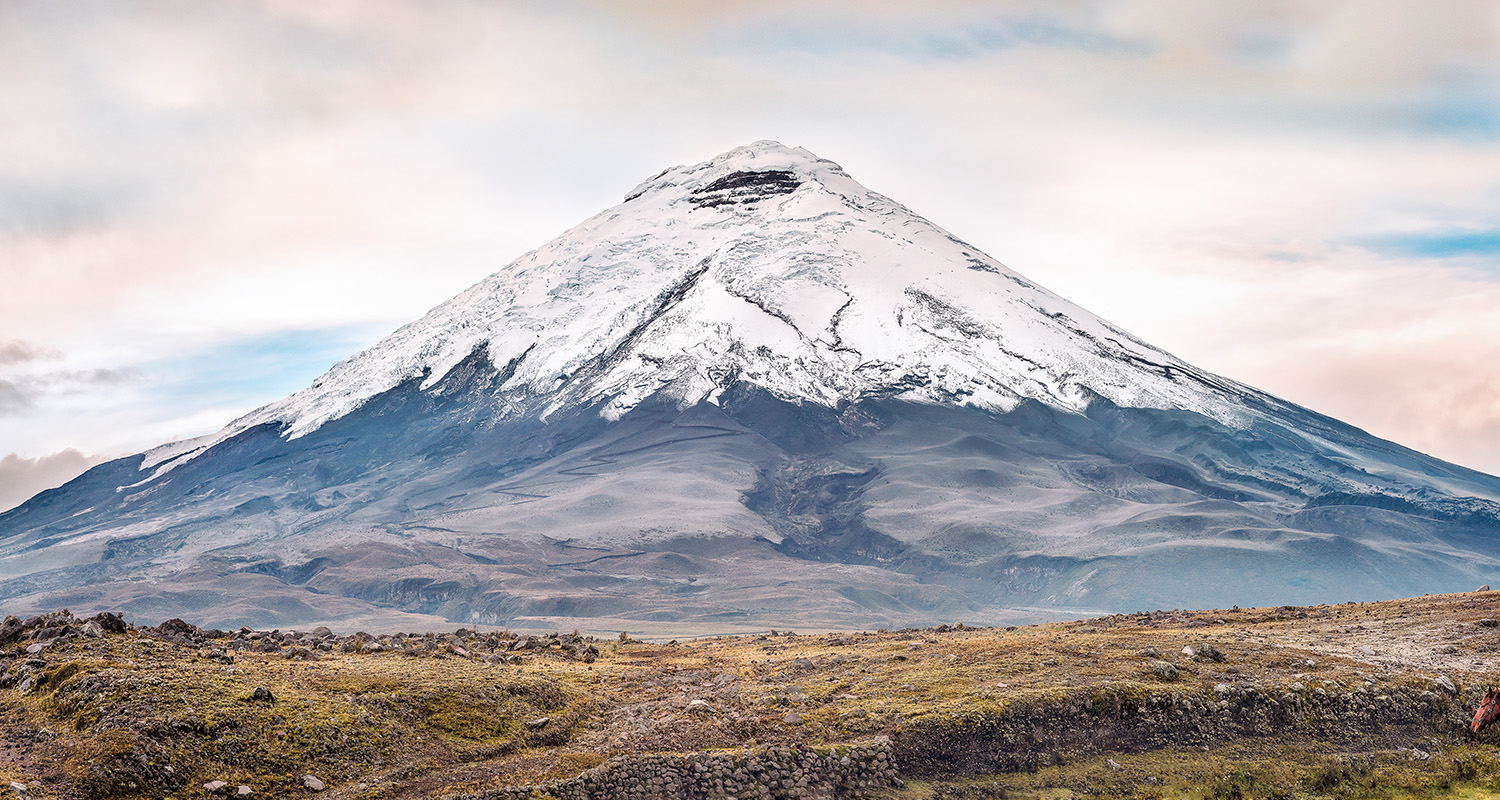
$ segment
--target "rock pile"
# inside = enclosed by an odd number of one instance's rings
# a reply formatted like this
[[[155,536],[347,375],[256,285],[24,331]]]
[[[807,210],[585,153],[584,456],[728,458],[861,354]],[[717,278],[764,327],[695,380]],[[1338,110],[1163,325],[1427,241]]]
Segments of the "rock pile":
[[[411,656],[471,658],[493,664],[521,664],[523,655],[548,655],[592,664],[601,654],[596,639],[576,634],[521,635],[509,631],[486,633],[465,629],[449,633],[402,633],[377,635],[361,632],[346,636],[338,636],[324,626],[306,632],[273,630],[266,632],[244,628],[223,637],[231,639],[225,646],[229,651],[278,652],[290,659],[313,661],[319,659],[319,654],[336,650],[346,653],[394,652]]]
[[[450,633],[402,633],[375,635],[363,632],[342,636],[323,626],[307,631],[286,630],[259,631],[244,627],[235,632],[201,628],[180,619],[171,619],[153,627],[129,625],[120,615],[106,612],[82,620],[65,609],[22,620],[10,615],[0,625],[0,649],[0,688],[14,688],[27,694],[41,687],[48,666],[47,651],[59,643],[81,638],[97,638],[112,634],[132,634],[178,645],[205,648],[207,658],[231,665],[237,652],[278,653],[291,660],[316,661],[322,652],[362,653],[392,652],[417,657],[470,659],[493,664],[520,664],[524,654],[592,663],[602,655],[595,638],[577,634],[524,635],[508,631],[485,633],[464,628]]]
[[[82,637],[97,638],[112,633],[125,633],[129,628],[117,614],[102,613],[84,621],[64,610],[33,617],[24,621],[9,615],[0,625],[0,648],[11,647],[10,651],[0,656],[0,689],[13,688],[23,693],[29,693],[40,687],[46,679],[47,650],[64,641]]]
[[[95,637],[127,632],[175,644],[213,648],[208,657],[232,664],[234,652],[280,653],[290,659],[317,660],[318,654],[336,650],[347,653],[395,652],[415,656],[470,658],[496,664],[520,664],[523,655],[545,655],[591,663],[601,655],[596,638],[573,634],[524,635],[508,631],[486,633],[462,628],[450,633],[401,633],[376,635],[363,632],[342,636],[323,626],[307,631],[286,630],[258,631],[244,626],[235,632],[201,628],[178,618],[171,619],[153,627],[129,625],[119,614],[104,612],[85,620],[74,616],[66,609],[23,620],[10,615],[0,625],[0,647],[27,641],[26,654],[36,656],[55,644],[80,637]],[[12,665],[2,664],[0,672]]]

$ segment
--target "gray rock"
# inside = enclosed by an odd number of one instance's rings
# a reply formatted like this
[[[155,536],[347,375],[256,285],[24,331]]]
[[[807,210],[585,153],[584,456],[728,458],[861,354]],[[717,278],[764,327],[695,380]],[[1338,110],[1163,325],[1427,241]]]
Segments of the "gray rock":
[[[283,656],[289,660],[316,661],[318,657],[315,652],[305,647],[296,646],[286,648],[283,652]]]
[[[1451,696],[1456,696],[1458,693],[1458,689],[1450,677],[1445,674],[1440,674],[1435,681],[1436,688]]]
[[[535,718],[526,721],[526,725],[530,728],[535,729],[539,729],[544,727],[550,723],[551,719],[545,716],[543,717]]]
[[[27,785],[24,783],[13,781],[9,783],[9,788],[17,795],[23,798],[28,797],[28,792]]]
[[[247,785],[238,785],[236,792],[236,797],[247,797],[253,794],[252,788]]]
[[[1362,645],[1356,648],[1360,654],[1368,656],[1375,656],[1379,654],[1374,648],[1367,645]]]
[[[787,713],[783,718],[783,722],[787,724],[797,725],[803,723],[803,717],[801,713],[795,710],[794,710]]]
[[[1492,618],[1479,619],[1477,623],[1480,627],[1492,628],[1500,626],[1500,619]]]
[[[215,780],[203,784],[203,788],[210,793],[217,793],[227,785],[227,782],[222,780]]]
[[[1169,662],[1160,660],[1154,662],[1152,666],[1153,672],[1159,679],[1170,681],[1175,680],[1178,676],[1179,672],[1176,666]]]
[[[694,699],[688,703],[686,709],[689,713],[700,714],[718,714],[717,710],[713,705],[706,701],[701,699]]]
[[[1491,590],[1489,585],[1486,584],[1479,587],[1474,591],[1478,592],[1487,592]]]
[[[324,782],[311,774],[303,775],[303,783],[304,787],[312,791],[316,792],[324,790],[326,786]]]

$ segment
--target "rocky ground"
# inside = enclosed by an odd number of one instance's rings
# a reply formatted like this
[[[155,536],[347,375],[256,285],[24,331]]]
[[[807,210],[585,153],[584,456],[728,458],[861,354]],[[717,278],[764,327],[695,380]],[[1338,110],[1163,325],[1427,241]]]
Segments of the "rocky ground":
[[[1500,680],[1500,592],[1485,591],[1379,603],[1203,611],[1163,611],[1013,628],[963,627],[810,635],[783,632],[668,643],[489,630],[412,634],[204,630],[179,620],[141,628],[109,613],[81,620],[64,611],[0,624],[0,786],[22,798],[319,796],[344,798],[749,796],[1022,797],[1487,797],[1500,788],[1494,731],[1472,737],[1465,724],[1484,688]]]

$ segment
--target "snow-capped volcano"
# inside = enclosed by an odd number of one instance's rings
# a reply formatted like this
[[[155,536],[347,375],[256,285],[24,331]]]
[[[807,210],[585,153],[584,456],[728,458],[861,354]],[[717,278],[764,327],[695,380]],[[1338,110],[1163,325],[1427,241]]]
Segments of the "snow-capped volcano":
[[[500,384],[512,413],[548,413],[562,407],[604,404],[603,414],[615,419],[646,398],[664,393],[683,407],[708,400],[736,380],[761,387],[784,401],[831,406],[882,396],[1008,411],[1026,397],[1066,410],[1082,411],[1096,394],[1122,406],[1192,410],[1230,423],[1244,419],[1224,395],[1243,388],[1205,374],[1029,281],[899,204],[860,185],[834,163],[772,141],[760,141],[697,165],[668,169],[628,192],[624,202],[589,219],[331,370],[308,389],[250,414],[197,446],[201,448],[262,423],[281,423],[296,438],[413,377],[430,387],[481,346],[506,379]]]
[[[306,390],[249,414],[217,433],[107,464],[0,517],[0,598],[12,605],[124,608],[146,616],[192,615],[257,624],[434,614],[453,620],[510,624],[591,618],[601,627],[867,626],[962,618],[981,621],[1101,609],[1327,601],[1457,589],[1500,576],[1500,480],[1428,458],[1177,360],[1038,286],[807,151],[764,141],[649,178],[617,205],[582,223],[329,371]]]

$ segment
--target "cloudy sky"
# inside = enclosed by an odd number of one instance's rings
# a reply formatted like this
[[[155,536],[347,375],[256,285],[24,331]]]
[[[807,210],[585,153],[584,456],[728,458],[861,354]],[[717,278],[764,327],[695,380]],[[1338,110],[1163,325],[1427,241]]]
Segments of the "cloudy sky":
[[[0,0],[0,509],[69,478],[92,462],[217,429],[237,415],[303,387],[326,368],[605,206],[650,174],[765,137],[808,148],[1039,282],[1185,359],[1453,462],[1500,473],[1500,5],[1491,0],[1003,1],[504,2]]]

